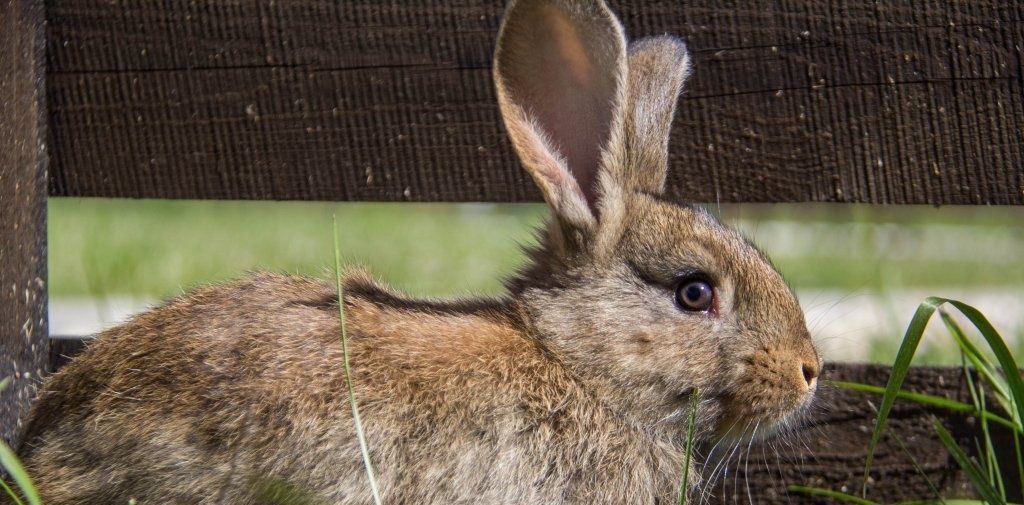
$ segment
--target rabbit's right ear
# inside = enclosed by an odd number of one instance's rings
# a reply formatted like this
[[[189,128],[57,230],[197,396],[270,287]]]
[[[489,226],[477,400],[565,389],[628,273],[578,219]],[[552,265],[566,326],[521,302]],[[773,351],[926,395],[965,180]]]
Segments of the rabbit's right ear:
[[[545,198],[563,225],[588,234],[596,229],[599,213],[615,203],[601,200],[613,198],[614,188],[602,188],[601,170],[608,162],[608,145],[620,139],[628,64],[623,28],[602,0],[511,0],[500,32],[494,62],[494,75],[502,117],[519,157],[542,191]]]

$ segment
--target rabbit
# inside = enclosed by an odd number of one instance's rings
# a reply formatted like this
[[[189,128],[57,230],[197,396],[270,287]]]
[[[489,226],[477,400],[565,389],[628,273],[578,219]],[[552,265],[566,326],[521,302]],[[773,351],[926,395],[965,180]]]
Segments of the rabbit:
[[[77,359],[45,381],[26,426],[20,454],[47,504],[258,504],[281,503],[366,504],[373,500],[348,397],[338,310],[343,308],[355,398],[384,504],[665,504],[679,499],[692,395],[699,401],[693,432],[701,443],[761,439],[789,426],[811,406],[822,363],[793,292],[761,251],[703,209],[665,199],[668,139],[677,99],[691,66],[684,43],[667,35],[627,43],[621,24],[604,2],[591,0],[513,0],[507,8],[497,43],[493,72],[501,116],[517,155],[552,211],[526,266],[507,281],[505,296],[458,301],[415,300],[392,290],[358,269],[344,273],[342,304],[334,282],[268,273],[194,290],[100,334]],[[700,479],[697,467],[689,473],[695,487]]]

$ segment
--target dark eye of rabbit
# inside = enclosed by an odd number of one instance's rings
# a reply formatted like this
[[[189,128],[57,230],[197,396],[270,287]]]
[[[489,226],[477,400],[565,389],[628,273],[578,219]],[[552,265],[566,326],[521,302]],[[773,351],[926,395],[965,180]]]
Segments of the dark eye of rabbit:
[[[714,299],[714,291],[711,285],[707,282],[701,279],[688,278],[681,281],[676,290],[676,300],[678,305],[683,309],[689,311],[708,311],[712,304]]]

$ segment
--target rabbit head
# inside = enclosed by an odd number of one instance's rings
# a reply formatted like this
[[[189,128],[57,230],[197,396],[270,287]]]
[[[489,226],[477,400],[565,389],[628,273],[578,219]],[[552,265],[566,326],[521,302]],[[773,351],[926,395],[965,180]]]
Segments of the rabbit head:
[[[795,296],[765,255],[736,232],[700,209],[667,201],[663,196],[668,162],[668,138],[677,99],[689,71],[689,56],[682,42],[666,35],[627,43],[622,26],[603,2],[588,0],[517,0],[509,7],[499,37],[493,73],[504,123],[523,165],[538,185],[553,214],[533,264],[509,284],[539,340],[573,372],[593,387],[607,404],[640,425],[679,433],[685,430],[686,406],[695,387],[701,400],[699,433],[706,437],[767,435],[781,427],[812,400],[821,363]]]

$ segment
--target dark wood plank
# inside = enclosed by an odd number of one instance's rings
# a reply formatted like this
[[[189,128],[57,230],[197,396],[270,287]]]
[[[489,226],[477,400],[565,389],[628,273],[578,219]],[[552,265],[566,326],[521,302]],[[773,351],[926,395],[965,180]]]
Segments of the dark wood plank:
[[[56,3],[48,10],[49,84],[54,150],[50,194],[65,196],[426,201],[536,201],[540,196],[516,164],[499,124],[488,67],[503,2],[436,0],[404,2],[301,0],[278,2],[243,0],[229,2],[76,0]],[[682,101],[671,142],[670,195],[692,201],[815,201],[954,204],[1024,204],[1024,87],[1022,81],[1023,0],[875,1],[784,1],[761,5],[742,2],[653,0],[644,2],[612,2],[633,37],[670,32],[688,39],[695,58],[695,74]]]
[[[0,434],[6,442],[14,444],[19,430],[19,420],[26,413],[37,382],[48,365],[46,239],[47,159],[44,143],[45,134],[43,72],[43,2],[35,0],[0,0],[0,138],[0,378],[11,378],[12,382],[0,395]]]

